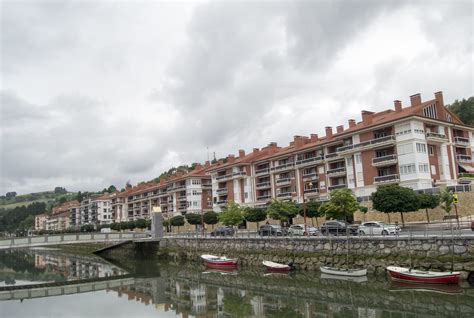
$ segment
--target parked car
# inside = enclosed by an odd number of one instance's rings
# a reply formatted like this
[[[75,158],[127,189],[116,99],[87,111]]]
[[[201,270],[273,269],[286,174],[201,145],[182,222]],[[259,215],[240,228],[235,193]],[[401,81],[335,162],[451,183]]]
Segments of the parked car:
[[[344,235],[347,233],[346,232],[351,235],[357,235],[358,231],[357,226],[353,226],[343,221],[327,221],[321,226],[320,230],[321,234],[325,235],[329,234],[338,235]]]
[[[294,224],[296,225],[291,225],[288,230],[288,234],[291,235],[305,235],[305,228],[304,224]],[[314,236],[318,235],[319,231],[317,228],[310,226],[306,226],[306,229],[309,235]]]
[[[397,225],[390,225],[383,222],[375,221],[368,221],[370,222],[365,222],[360,225],[358,230],[360,235],[387,235],[391,234],[395,235],[399,233],[400,229]]]
[[[281,236],[286,235],[288,234],[287,230],[278,225],[277,225],[266,224],[259,227],[258,234],[261,236]]]
[[[235,234],[235,230],[231,227],[229,226],[225,226],[227,227],[220,227],[216,229],[209,234],[212,236],[232,236]]]

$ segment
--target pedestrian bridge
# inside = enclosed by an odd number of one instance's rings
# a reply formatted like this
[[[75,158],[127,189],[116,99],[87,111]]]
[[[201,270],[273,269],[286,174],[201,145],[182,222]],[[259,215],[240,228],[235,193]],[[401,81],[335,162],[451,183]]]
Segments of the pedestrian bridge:
[[[0,287],[0,301],[13,300],[20,300],[47,297],[83,293],[132,285],[136,283],[136,279],[130,275],[124,275],[122,276],[113,276],[101,278],[87,279],[72,281],[62,282],[44,283],[29,285],[12,286]]]
[[[54,235],[48,235],[24,237],[16,237],[0,240],[0,250],[14,248],[35,247],[53,245],[85,243],[103,243],[114,242],[114,243],[138,239],[143,239],[148,237],[148,233],[123,232],[125,233],[77,233]]]

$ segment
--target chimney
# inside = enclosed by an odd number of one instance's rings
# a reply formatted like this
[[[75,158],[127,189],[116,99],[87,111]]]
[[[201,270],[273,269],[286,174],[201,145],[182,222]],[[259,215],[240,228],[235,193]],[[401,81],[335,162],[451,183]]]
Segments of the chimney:
[[[418,93],[410,96],[411,107],[417,106],[421,104],[421,95]]]
[[[206,161],[205,162],[205,167],[210,167],[210,161],[208,160]]]
[[[310,140],[311,142],[315,142],[318,141],[318,134],[310,134]]]
[[[202,165],[200,163],[196,163],[195,166],[195,170],[201,170],[202,169]]]
[[[349,128],[355,127],[356,125],[356,121],[353,119],[349,119],[348,122]]]
[[[328,138],[332,138],[333,133],[332,131],[332,127],[328,126],[326,128],[325,126],[326,137]]]
[[[436,101],[441,107],[444,107],[444,102],[443,95],[442,91],[439,91],[434,93]]]
[[[336,127],[337,133],[342,133],[344,130],[344,126],[342,125],[340,125]]]
[[[296,148],[300,148],[301,147],[305,144],[305,139],[307,139],[303,136],[294,136],[294,141],[293,143]]]
[[[362,117],[363,124],[366,125],[370,125],[372,122],[372,116],[374,113],[372,112],[363,110],[361,113]]]
[[[222,165],[224,163],[223,159],[219,159],[217,163],[218,165]]]
[[[272,142],[268,144],[269,153],[272,154],[278,151],[278,146],[276,142]]]
[[[227,158],[229,163],[233,163],[235,160],[235,156],[233,154],[229,154]]]
[[[253,148],[253,154],[258,154],[260,152],[259,148]]]
[[[241,158],[245,157],[245,150],[240,149],[239,152],[239,158]]]
[[[400,100],[394,100],[394,107],[396,112],[401,112],[402,110],[402,104]]]

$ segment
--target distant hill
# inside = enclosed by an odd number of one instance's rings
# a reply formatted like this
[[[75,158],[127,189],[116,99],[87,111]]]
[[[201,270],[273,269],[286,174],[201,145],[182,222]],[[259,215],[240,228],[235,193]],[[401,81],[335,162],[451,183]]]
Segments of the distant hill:
[[[77,194],[73,192],[67,192],[61,191],[61,193],[56,193],[53,191],[43,191],[45,192],[28,193],[30,194],[4,196],[0,197],[0,214],[2,210],[8,210],[12,209],[16,207],[25,206],[29,205],[35,202],[44,203],[51,205],[55,202],[58,202],[63,196],[68,200],[73,199]]]

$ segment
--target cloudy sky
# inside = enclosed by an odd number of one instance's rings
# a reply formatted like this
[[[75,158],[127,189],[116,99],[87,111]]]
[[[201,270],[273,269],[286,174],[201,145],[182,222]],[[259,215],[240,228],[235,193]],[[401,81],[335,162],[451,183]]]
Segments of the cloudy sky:
[[[0,84],[0,193],[11,191],[23,193],[53,189],[57,185],[72,190],[99,190],[112,184],[122,187],[128,179],[134,184],[158,176],[161,172],[179,164],[206,161],[209,152],[223,157],[241,148],[247,151],[274,141],[286,146],[294,135],[323,134],[325,126],[347,125],[348,118],[359,120],[361,109],[376,111],[392,107],[394,98],[408,104],[410,94],[421,93],[423,99],[433,99],[433,92],[443,90],[446,103],[473,95],[473,7],[471,1],[292,1],[176,2],[138,1],[1,1]]]

